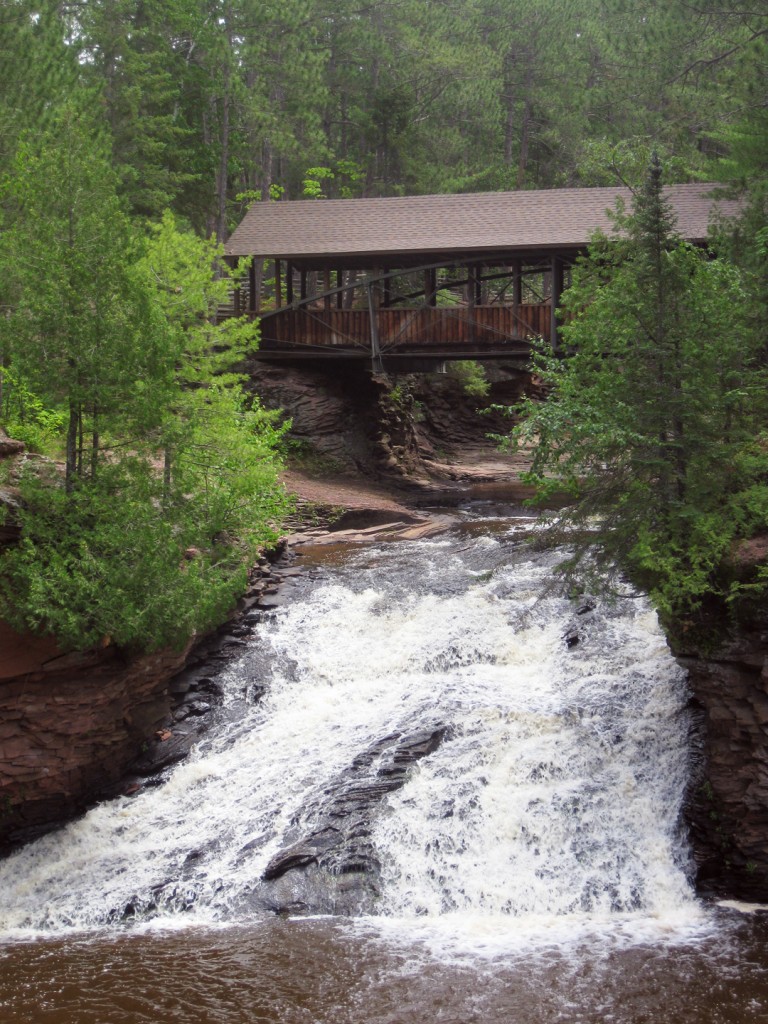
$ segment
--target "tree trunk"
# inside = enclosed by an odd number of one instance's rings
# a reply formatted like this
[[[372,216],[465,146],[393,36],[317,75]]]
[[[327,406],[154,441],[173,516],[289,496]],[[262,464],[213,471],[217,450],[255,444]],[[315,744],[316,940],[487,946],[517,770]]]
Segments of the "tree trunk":
[[[100,436],[98,430],[98,408],[94,405],[93,413],[91,441],[92,441],[90,464],[90,473],[92,481],[96,479],[98,466],[98,458],[100,446]]]
[[[222,115],[219,170],[217,176],[217,198],[216,237],[218,242],[222,243],[226,240],[227,230],[226,204],[227,200],[229,159],[230,129],[230,72],[229,63],[224,70],[222,104]]]
[[[71,494],[74,488],[74,484],[77,473],[78,435],[80,420],[80,405],[70,400],[69,407],[69,417],[66,441],[66,462],[65,489],[67,494]]]
[[[84,450],[83,427],[83,419],[82,406],[80,406],[78,414],[77,456],[77,473],[81,478],[83,475],[83,454]]]
[[[512,166],[515,120],[515,103],[516,95],[512,78],[512,73],[515,63],[515,52],[510,49],[505,56],[503,64],[504,81],[503,79],[505,116],[504,135],[504,166]]]

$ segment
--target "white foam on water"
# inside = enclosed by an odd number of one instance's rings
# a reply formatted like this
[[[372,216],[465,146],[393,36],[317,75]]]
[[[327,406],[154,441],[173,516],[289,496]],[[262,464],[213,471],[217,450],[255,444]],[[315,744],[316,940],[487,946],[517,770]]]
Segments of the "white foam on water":
[[[388,735],[446,728],[441,747],[414,765],[403,788],[386,796],[372,836],[382,868],[381,935],[408,934],[438,949],[473,948],[481,952],[607,931],[631,941],[693,933],[704,917],[686,879],[687,856],[678,821],[688,768],[684,678],[668,651],[652,610],[643,601],[627,600],[578,616],[573,602],[547,594],[554,557],[531,554],[505,538],[441,538],[366,552],[278,615],[227,674],[228,698],[222,723],[163,786],[103,804],[66,828],[24,848],[0,865],[0,929],[7,935],[104,927],[121,918],[128,904],[134,914],[208,925],[247,919],[249,898],[270,858],[300,835],[308,813],[361,752]],[[242,700],[242,691],[255,678],[269,682],[266,697],[256,706]],[[576,622],[581,642],[569,650],[563,633]]]

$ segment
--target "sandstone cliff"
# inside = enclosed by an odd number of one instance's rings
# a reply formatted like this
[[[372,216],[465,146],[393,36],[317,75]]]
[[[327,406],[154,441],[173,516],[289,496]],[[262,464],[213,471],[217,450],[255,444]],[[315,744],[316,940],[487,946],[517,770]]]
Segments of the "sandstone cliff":
[[[679,661],[688,670],[696,724],[694,743],[696,769],[686,814],[698,871],[697,883],[701,892],[763,902],[768,901],[768,611],[764,611],[730,638],[705,654],[677,640],[672,642]]]
[[[142,745],[166,717],[170,704],[167,684],[169,677],[183,666],[186,652],[161,652],[124,662],[113,648],[81,654],[55,655],[44,660],[32,670],[9,678],[0,672],[0,849],[30,838],[53,823],[64,821],[98,799],[112,794]],[[10,631],[4,630],[0,639],[10,643]],[[47,644],[40,645],[39,654],[44,657]]]

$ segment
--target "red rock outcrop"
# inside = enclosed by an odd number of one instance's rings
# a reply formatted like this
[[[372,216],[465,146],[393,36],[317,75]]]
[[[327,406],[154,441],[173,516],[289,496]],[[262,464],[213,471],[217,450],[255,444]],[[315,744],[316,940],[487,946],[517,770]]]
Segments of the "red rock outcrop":
[[[41,830],[76,814],[95,801],[114,792],[145,738],[167,717],[170,704],[167,680],[184,665],[187,652],[160,652],[125,662],[113,648],[51,657],[29,672],[0,680],[0,848],[25,840]]]

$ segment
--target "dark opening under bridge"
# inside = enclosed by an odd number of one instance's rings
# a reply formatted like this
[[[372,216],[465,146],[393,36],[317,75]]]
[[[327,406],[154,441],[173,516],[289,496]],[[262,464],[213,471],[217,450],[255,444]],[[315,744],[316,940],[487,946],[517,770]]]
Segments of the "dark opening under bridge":
[[[386,198],[254,203],[225,247],[232,265],[249,256],[252,262],[225,315],[248,315],[261,318],[260,359],[359,359],[371,361],[374,369],[421,369],[449,359],[491,359],[527,357],[534,337],[546,338],[557,350],[558,330],[555,313],[572,266],[595,230],[612,232],[611,212],[620,198],[629,206],[631,191],[616,187]],[[734,203],[712,199],[713,184],[670,185],[664,190],[674,210],[680,235],[691,243],[704,244],[715,208],[731,214]]]

